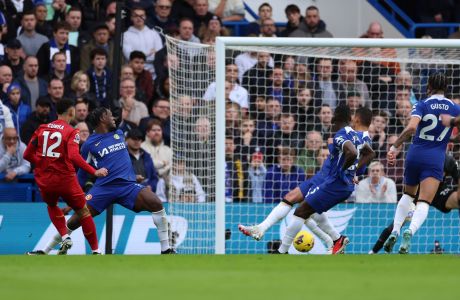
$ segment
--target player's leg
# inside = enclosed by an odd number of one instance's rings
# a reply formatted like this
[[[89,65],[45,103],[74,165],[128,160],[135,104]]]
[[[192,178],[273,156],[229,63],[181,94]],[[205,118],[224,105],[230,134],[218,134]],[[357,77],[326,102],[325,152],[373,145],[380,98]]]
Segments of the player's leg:
[[[388,238],[393,230],[393,223],[391,223],[382,231],[378,239],[374,245],[372,249],[369,253],[370,254],[375,254],[379,252],[383,247],[385,242]]]
[[[304,194],[299,186],[285,195],[283,200],[276,206],[272,210],[269,214],[260,224],[253,226],[245,226],[240,224],[238,227],[240,231],[244,234],[253,238],[256,240],[260,240],[268,229],[281,220],[286,217],[292,208],[294,204],[301,202],[304,198]]]
[[[310,216],[316,212],[312,206],[306,201],[304,201],[297,207],[292,217],[289,225],[287,228],[280,247],[277,251],[282,254],[287,253],[294,239],[297,234],[301,229],[303,225]]]
[[[143,211],[147,211],[152,213],[153,222],[157,228],[159,240],[160,240],[161,250],[162,254],[168,254],[176,252],[170,248],[169,241],[169,237],[168,222],[166,213],[162,203],[158,196],[149,189],[147,188],[142,188],[138,193],[134,205],[133,210],[137,212]]]
[[[460,199],[458,199],[458,194],[457,192],[453,192],[449,197],[446,202],[445,207],[447,210],[458,209],[460,208]]]
[[[403,241],[400,248],[399,253],[404,254],[408,253],[410,246],[411,239],[413,235],[419,229],[426,219],[429,211],[429,207],[438,189],[440,183],[439,179],[432,177],[427,177],[420,182],[420,188],[419,197],[417,203],[409,228],[404,231],[403,237]]]
[[[328,254],[332,254],[333,241],[331,237],[319,227],[317,223],[314,221],[312,217],[311,217],[306,220],[305,224],[310,230],[312,232],[322,240],[325,244],[328,250]]]

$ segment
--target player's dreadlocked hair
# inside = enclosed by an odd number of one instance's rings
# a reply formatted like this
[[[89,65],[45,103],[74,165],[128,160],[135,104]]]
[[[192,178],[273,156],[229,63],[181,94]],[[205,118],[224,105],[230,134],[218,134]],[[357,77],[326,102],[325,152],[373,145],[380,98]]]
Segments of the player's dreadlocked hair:
[[[332,121],[334,123],[339,123],[337,122],[344,123],[349,123],[351,119],[351,111],[349,107],[345,105],[340,105],[336,107]]]
[[[91,128],[94,129],[98,126],[102,117],[106,112],[107,114],[107,108],[103,107],[99,107],[95,109],[88,115],[86,122],[87,121]]]
[[[373,115],[372,111],[368,108],[364,107],[361,107],[356,110],[355,115],[358,116],[360,120],[362,125],[367,126],[367,127],[371,125],[372,121]]]
[[[440,72],[434,72],[436,73],[432,73],[429,77],[428,84],[431,91],[447,91],[447,87],[448,83],[447,81],[447,77],[444,73]]]

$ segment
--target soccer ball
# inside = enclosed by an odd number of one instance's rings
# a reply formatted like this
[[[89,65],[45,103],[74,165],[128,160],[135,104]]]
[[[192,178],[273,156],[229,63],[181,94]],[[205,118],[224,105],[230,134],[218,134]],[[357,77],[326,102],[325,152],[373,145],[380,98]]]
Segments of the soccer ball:
[[[293,244],[296,250],[300,252],[308,252],[313,248],[314,244],[314,236],[310,233],[304,230],[298,233],[295,238],[293,242]]]

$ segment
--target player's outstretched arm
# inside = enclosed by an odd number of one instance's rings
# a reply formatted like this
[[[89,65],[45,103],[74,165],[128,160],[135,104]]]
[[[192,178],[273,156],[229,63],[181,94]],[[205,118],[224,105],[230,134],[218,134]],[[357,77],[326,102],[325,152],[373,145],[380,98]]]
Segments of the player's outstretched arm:
[[[79,147],[79,137],[75,136],[77,137],[69,139],[67,146],[68,152],[68,156],[74,165],[78,166],[79,168],[92,175],[95,175],[96,171],[95,169],[84,160],[80,154]],[[78,135],[78,130],[74,133]]]
[[[460,116],[456,117],[453,117],[449,114],[441,114],[440,117],[443,126],[448,127],[455,127],[460,125]]]
[[[412,116],[409,122],[409,123],[403,131],[395,142],[390,148],[390,149],[387,154],[387,158],[388,162],[390,165],[394,165],[396,157],[395,154],[396,149],[401,146],[404,142],[410,138],[415,134],[417,127],[420,122],[420,116],[416,115],[417,116]]]
[[[360,170],[366,166],[373,160],[375,156],[375,152],[373,150],[368,144],[364,144],[364,145],[360,152],[360,156],[357,167],[357,170]]]
[[[351,141],[346,141],[343,145],[344,161],[342,169],[345,170],[346,170],[355,163],[356,159],[357,159],[358,153],[356,148]]]

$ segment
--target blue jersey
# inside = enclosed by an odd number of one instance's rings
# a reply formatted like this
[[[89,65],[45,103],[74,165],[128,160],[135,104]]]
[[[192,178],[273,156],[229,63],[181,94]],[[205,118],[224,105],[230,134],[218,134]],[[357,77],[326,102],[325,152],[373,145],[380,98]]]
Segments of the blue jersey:
[[[121,179],[127,181],[136,182],[136,178],[125,142],[123,133],[120,129],[115,131],[103,134],[92,134],[83,145],[81,151],[82,156],[97,169],[102,168],[108,169],[108,176],[98,178],[95,183],[95,186],[105,185],[117,179]],[[78,176],[80,184],[84,184],[86,173],[79,169]]]
[[[343,171],[344,158],[343,151],[343,147],[346,142],[351,142],[355,147],[359,151],[363,144],[362,140],[357,133],[351,127],[347,126],[339,130],[335,135],[333,139],[333,143],[329,145],[330,157],[329,155],[330,164],[330,168],[327,176],[325,180],[329,182],[332,181],[337,181],[346,185],[349,189],[353,190],[354,188],[353,179],[355,175],[356,171],[357,161],[351,166],[347,169]]]
[[[424,164],[434,165],[442,167],[444,163],[446,149],[452,130],[450,127],[444,127],[439,119],[441,114],[448,114],[456,118],[460,113],[460,107],[442,95],[434,95],[426,99],[418,102],[413,108],[411,115],[421,119],[412,142],[407,155],[407,160],[416,160]]]
[[[358,136],[361,140],[362,144],[362,146],[357,147],[358,153],[365,144],[372,148],[372,141],[369,135],[368,131],[357,131]],[[363,166],[358,170],[356,170],[356,174],[357,176],[364,175],[366,171],[367,166]],[[358,159],[359,161],[359,156],[361,155],[358,155]]]

